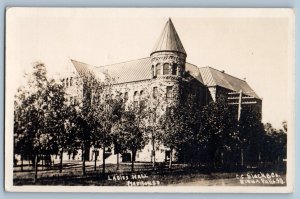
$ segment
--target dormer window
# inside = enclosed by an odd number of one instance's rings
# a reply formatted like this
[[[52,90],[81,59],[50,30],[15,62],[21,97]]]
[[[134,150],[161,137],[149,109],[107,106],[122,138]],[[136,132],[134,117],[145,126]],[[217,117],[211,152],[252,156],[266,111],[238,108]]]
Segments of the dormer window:
[[[168,75],[170,70],[170,64],[169,63],[165,63],[164,65],[163,63],[163,75]]]

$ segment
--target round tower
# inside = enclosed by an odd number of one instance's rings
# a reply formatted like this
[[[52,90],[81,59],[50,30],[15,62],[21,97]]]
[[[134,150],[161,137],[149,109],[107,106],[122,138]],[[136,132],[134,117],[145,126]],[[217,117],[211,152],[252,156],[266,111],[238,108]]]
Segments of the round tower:
[[[152,72],[153,78],[164,76],[175,76],[182,77],[185,70],[185,63],[187,54],[182,44],[174,26],[170,18],[164,28],[155,46],[150,55],[152,63]]]
[[[167,97],[167,108],[173,102],[178,101],[180,92],[180,82],[185,72],[186,52],[176,31],[176,30],[170,18],[169,18],[157,42],[150,55],[152,64],[152,77],[157,80],[156,83],[163,92],[163,96]]]

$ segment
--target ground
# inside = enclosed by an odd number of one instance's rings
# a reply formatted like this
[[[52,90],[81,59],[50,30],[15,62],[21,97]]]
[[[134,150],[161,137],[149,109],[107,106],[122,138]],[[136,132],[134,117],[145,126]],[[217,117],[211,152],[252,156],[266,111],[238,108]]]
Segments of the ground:
[[[59,173],[58,164],[51,168],[47,168],[39,166],[37,185],[81,185],[86,186],[90,185],[97,186],[167,186],[171,185],[174,186],[242,186],[285,186],[285,175],[279,172],[263,172],[251,171],[228,172],[220,171],[208,172],[206,168],[192,167],[185,165],[174,164],[171,170],[167,167],[159,166],[154,170],[153,170],[150,163],[135,163],[135,172],[131,172],[131,164],[127,163],[122,163],[119,170],[117,172],[115,164],[107,164],[106,167],[105,174],[102,173],[102,166],[98,161],[96,171],[94,171],[94,161],[86,162],[86,175],[82,176],[82,162],[65,162],[63,165],[63,172]],[[31,166],[23,166],[23,172],[20,166],[14,168],[14,185],[34,185],[34,172]]]

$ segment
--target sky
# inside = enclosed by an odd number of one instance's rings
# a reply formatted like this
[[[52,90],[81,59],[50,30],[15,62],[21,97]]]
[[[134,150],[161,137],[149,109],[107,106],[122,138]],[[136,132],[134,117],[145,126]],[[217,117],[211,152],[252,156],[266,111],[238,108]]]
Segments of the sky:
[[[171,18],[185,49],[187,53],[187,61],[200,67],[210,66],[239,78],[244,78],[263,100],[262,112],[263,122],[270,122],[275,128],[281,128],[282,121],[289,121],[292,113],[291,101],[293,94],[293,80],[291,27],[290,12],[281,11],[253,11],[237,10],[173,9],[143,10],[127,9],[117,9],[113,10],[105,9],[29,9],[16,8],[8,10],[7,16],[6,49],[6,79],[9,90],[8,96],[16,91],[17,87],[24,84],[23,74],[32,70],[33,62],[40,61],[45,63],[50,75],[73,71],[74,69],[69,59],[73,59],[97,66],[148,57],[169,17]]]

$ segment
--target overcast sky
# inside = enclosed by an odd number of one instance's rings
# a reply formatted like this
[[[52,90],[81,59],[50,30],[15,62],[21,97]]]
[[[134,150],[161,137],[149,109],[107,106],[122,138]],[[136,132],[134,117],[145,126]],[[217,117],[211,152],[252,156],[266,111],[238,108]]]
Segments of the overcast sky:
[[[183,10],[174,9],[162,10],[131,10],[127,12],[121,10],[73,9],[32,9],[28,10],[22,9],[13,9],[8,12],[7,31],[7,60],[6,65],[8,85],[15,91],[18,85],[23,84],[22,77],[25,71],[30,71],[33,62],[40,61],[45,63],[50,74],[60,73],[67,70],[72,70],[70,59],[73,59],[97,66],[148,57],[169,17],[171,18],[187,53],[187,61],[200,67],[210,66],[239,78],[245,78],[249,84],[263,100],[263,122],[271,122],[276,128],[281,127],[281,121],[289,120],[290,98],[290,91],[288,83],[292,79],[291,61],[289,21],[285,12],[278,16],[276,12],[251,12],[241,11]]]

